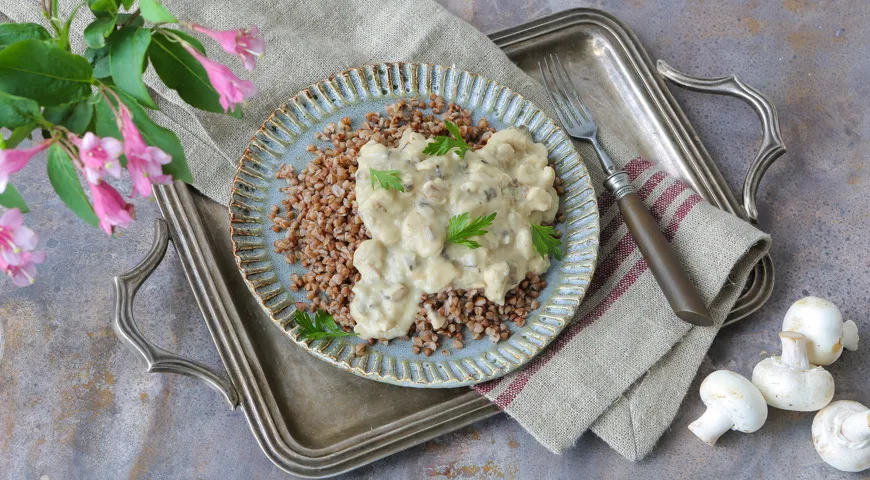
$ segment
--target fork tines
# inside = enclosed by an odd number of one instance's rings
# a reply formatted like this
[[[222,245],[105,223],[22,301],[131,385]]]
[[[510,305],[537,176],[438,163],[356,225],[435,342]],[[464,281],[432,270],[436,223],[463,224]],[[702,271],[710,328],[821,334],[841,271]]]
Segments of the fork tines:
[[[551,101],[563,126],[567,129],[582,129],[595,126],[591,112],[580,99],[578,92],[560,58],[555,54],[551,54],[538,62],[539,68]],[[593,132],[569,132],[575,136],[587,136]]]

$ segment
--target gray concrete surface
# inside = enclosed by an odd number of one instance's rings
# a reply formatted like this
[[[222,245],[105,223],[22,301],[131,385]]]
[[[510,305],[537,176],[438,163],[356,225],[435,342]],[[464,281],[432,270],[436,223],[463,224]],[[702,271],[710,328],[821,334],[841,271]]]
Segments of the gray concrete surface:
[[[629,463],[592,435],[582,437],[575,448],[560,456],[551,455],[509,418],[500,416],[373,464],[346,477],[356,479],[477,478],[536,479],[599,478],[867,478],[870,473],[845,475],[823,465],[813,450],[810,437],[812,415],[772,410],[767,425],[755,435],[727,433],[714,450],[694,438],[685,428],[704,409],[694,392],[703,375],[722,367],[748,374],[763,351],[778,351],[776,331],[789,304],[806,293],[832,298],[870,339],[870,256],[867,252],[870,217],[866,190],[870,184],[867,140],[870,135],[870,55],[870,3],[748,0],[691,1],[441,0],[459,16],[487,33],[573,6],[592,6],[615,13],[637,33],[653,58],[661,58],[692,74],[712,76],[734,72],[769,96],[779,108],[788,153],[770,171],[760,189],[761,225],[773,235],[777,279],[774,296],[762,310],[720,334],[675,422],[652,455],[643,462]],[[0,478],[286,478],[260,451],[241,412],[229,412],[222,398],[191,378],[144,374],[142,361],[119,343],[110,329],[111,277],[135,265],[148,249],[156,206],[145,201],[136,206],[140,221],[118,239],[110,239],[77,221],[52,194],[37,161],[24,172],[27,195],[38,209],[27,221],[40,232],[48,257],[35,287],[18,290],[0,282]],[[175,256],[171,253],[140,294],[136,312],[144,331],[162,345],[218,367],[219,361]],[[738,190],[748,160],[759,142],[756,116],[739,101],[678,91],[674,93],[733,187]],[[831,367],[838,389],[836,397],[870,402],[870,349],[866,344]]]

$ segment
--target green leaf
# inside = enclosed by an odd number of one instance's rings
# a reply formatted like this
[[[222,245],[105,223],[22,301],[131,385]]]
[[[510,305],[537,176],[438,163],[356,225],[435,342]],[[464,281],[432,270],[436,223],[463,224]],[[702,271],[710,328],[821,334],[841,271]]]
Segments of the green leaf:
[[[490,226],[493,222],[497,214],[493,213],[489,215],[478,217],[469,223],[469,212],[464,213],[450,218],[449,223],[448,234],[445,244],[453,244],[462,245],[472,249],[480,248],[480,243],[469,239],[473,237],[486,235],[488,231],[484,229]]]
[[[135,1],[136,0],[121,0],[124,9],[129,10],[133,5]]]
[[[118,13],[116,25],[131,26],[135,26],[140,27],[144,26],[144,20],[139,14],[135,13]]]
[[[537,225],[530,222],[533,244],[536,251],[546,259],[550,254],[560,261],[563,257],[561,245],[561,241],[555,236],[556,234],[554,227]]]
[[[110,48],[108,45],[98,49],[87,48],[85,52],[85,57],[93,67],[93,74],[95,78],[101,79],[109,77],[111,74],[110,60],[109,56]]]
[[[142,76],[146,60],[146,55],[151,39],[151,30],[135,27],[125,27],[112,37],[110,61],[112,77],[116,85],[122,90],[137,100],[141,104],[151,108],[158,108],[151,98],[144,83]]]
[[[370,168],[370,172],[372,188],[374,189],[376,185],[376,181],[380,186],[386,190],[396,190],[404,193],[405,190],[400,177],[400,170],[389,170],[383,171]]]
[[[39,103],[31,99],[12,95],[0,91],[0,127],[4,127],[12,129],[20,126],[29,124],[41,118]]]
[[[57,42],[58,46],[67,51],[70,51],[69,36],[69,32],[73,21],[77,13],[84,4],[85,3],[80,3],[72,10],[58,35]]]
[[[86,45],[91,48],[96,49],[103,48],[106,44],[106,39],[114,30],[117,17],[101,17],[96,19],[86,27],[83,34]]]
[[[76,103],[50,107],[46,107],[43,113],[45,119],[54,124],[62,125],[74,133],[81,134],[85,132],[92,119],[93,113],[93,106],[88,99]]]
[[[32,39],[44,41],[52,39],[49,33],[43,26],[33,23],[2,23],[0,26],[0,50],[15,43],[23,40]]]
[[[110,137],[122,140],[122,137],[118,128],[113,110],[102,94],[95,97],[97,100],[94,106],[95,113],[94,117],[95,133],[101,137]]]
[[[30,138],[34,129],[36,128],[36,124],[28,124],[17,127],[13,130],[10,135],[5,141],[5,147],[2,147],[8,149],[15,148],[24,140]]]
[[[60,147],[58,143],[54,143],[49,149],[48,156],[48,173],[49,179],[55,191],[68,208],[86,222],[96,227],[99,221],[82,187],[74,166],[66,152]]]
[[[129,109],[133,117],[133,121],[147,144],[161,149],[171,156],[172,160],[169,164],[163,165],[163,172],[171,175],[176,179],[189,183],[194,180],[187,164],[183,148],[179,139],[173,132],[152,121],[147,115],[147,111],[143,108],[131,97],[122,92],[118,92],[123,102]],[[97,135],[122,139],[115,120],[114,113],[101,95],[99,102],[95,105],[96,117],[95,125]],[[122,163],[127,161],[122,158]]]
[[[91,120],[85,129],[86,132],[90,131],[91,132],[96,132],[96,117],[97,119],[96,110],[96,99],[91,99],[93,100],[89,100],[92,106],[94,113],[91,117]],[[121,165],[124,166],[126,165]]]
[[[294,321],[298,324],[300,338],[305,339],[319,340],[324,338],[353,337],[359,335],[354,332],[346,332],[337,324],[332,316],[322,310],[318,310],[313,321],[308,314],[297,309],[294,313]]]
[[[44,106],[48,106],[74,102],[87,97],[91,90],[90,85],[93,81],[92,68],[83,57],[70,53],[54,45],[39,40],[31,39],[18,42],[0,51],[0,90],[10,94],[33,99]]]
[[[191,35],[181,30],[175,29],[165,29],[172,33],[193,46],[197,50],[204,55],[206,54],[205,48],[199,40]]]
[[[156,24],[165,23],[174,23],[178,21],[170,12],[159,0],[140,0],[140,9],[142,17],[151,22]]]
[[[117,15],[118,11],[118,6],[115,0],[88,0],[89,7],[96,17],[100,18],[113,17]]]
[[[429,143],[423,151],[424,154],[437,156],[444,155],[454,148],[458,149],[458,154],[460,158],[464,158],[465,152],[471,148],[463,139],[457,125],[450,121],[445,121],[445,127],[454,137],[442,136],[436,136],[434,142]]]
[[[5,190],[0,195],[0,205],[1,205],[7,208],[18,208],[23,213],[28,213],[29,209],[23,198],[12,184],[7,184]]]
[[[219,113],[223,113],[224,109],[219,102],[219,95],[212,85],[204,68],[182,45],[161,33],[157,32],[152,37],[152,41],[148,51],[151,62],[164,84],[177,91],[180,97],[187,103],[202,110]],[[241,116],[241,110],[238,106],[231,114],[237,116]]]
[[[108,54],[99,58],[94,65],[94,74],[95,78],[105,79],[111,76],[111,72],[110,59]]]

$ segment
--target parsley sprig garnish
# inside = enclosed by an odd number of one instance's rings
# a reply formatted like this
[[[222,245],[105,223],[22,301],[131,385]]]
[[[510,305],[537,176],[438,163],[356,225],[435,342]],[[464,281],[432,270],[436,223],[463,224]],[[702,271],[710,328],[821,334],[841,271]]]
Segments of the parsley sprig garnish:
[[[370,173],[372,188],[376,188],[376,182],[383,188],[386,190],[396,190],[402,192],[406,191],[401,181],[399,170],[378,170],[370,168]]]
[[[530,221],[533,244],[536,251],[545,258],[551,255],[560,261],[563,257],[560,239],[555,236],[556,232],[552,226],[541,226]]]
[[[300,310],[296,310],[294,314],[294,319],[299,327],[299,338],[317,340],[326,338],[349,337],[356,336],[359,334],[352,332],[346,332],[337,324],[332,316],[322,310],[317,311],[313,321],[308,314]]]
[[[444,155],[455,147],[460,158],[464,158],[465,152],[471,148],[463,139],[457,125],[450,121],[445,121],[445,127],[453,136],[436,136],[434,142],[428,144],[423,151],[424,154],[437,156]]]
[[[472,249],[479,248],[481,245],[477,242],[469,239],[472,237],[483,236],[488,232],[484,229],[491,225],[496,217],[496,213],[478,217],[469,223],[469,213],[468,212],[452,217],[449,221],[448,235],[446,241],[447,244],[453,244],[462,245]]]

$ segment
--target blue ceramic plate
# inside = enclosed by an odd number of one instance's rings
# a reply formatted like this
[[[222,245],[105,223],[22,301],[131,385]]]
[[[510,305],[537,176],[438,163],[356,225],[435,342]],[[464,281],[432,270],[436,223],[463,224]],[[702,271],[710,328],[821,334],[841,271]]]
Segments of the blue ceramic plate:
[[[595,194],[587,170],[566,134],[545,113],[511,90],[475,74],[446,67],[408,63],[390,63],[352,69],[304,89],[280,106],[255,134],[240,161],[234,182],[230,210],[233,248],[240,269],[249,286],[275,322],[290,339],[319,358],[356,375],[383,382],[410,387],[443,388],[465,386],[495,379],[519,368],[543,350],[571,320],[590,283],[598,251],[599,224]],[[485,338],[475,341],[468,336],[463,349],[448,348],[449,356],[437,352],[430,357],[413,354],[410,341],[392,340],[389,345],[368,346],[366,355],[355,357],[353,346],[363,341],[353,337],[313,341],[300,339],[293,318],[294,302],[304,300],[302,294],[289,290],[291,273],[305,273],[300,265],[288,265],[281,254],[274,253],[271,245],[285,234],[272,232],[268,214],[272,205],[279,205],[284,196],[278,189],[287,183],[274,177],[281,164],[292,164],[298,173],[314,157],[305,150],[324,127],[348,115],[357,126],[368,112],[384,112],[385,106],[403,98],[427,98],[433,93],[472,111],[475,122],[484,116],[496,130],[516,126],[527,126],[534,140],[545,144],[567,191],[561,200],[567,219],[563,226],[564,261],[554,261],[545,276],[548,285],[539,298],[541,307],[530,314],[523,328],[509,323],[513,335],[496,344]]]

